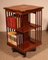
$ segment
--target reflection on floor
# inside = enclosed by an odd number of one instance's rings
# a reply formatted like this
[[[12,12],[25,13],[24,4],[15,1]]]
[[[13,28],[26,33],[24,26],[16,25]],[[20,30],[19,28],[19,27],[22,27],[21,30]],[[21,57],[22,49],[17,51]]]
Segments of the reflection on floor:
[[[23,56],[17,52],[15,52],[13,53],[11,49],[12,48],[8,46],[7,43],[6,33],[4,32],[0,32],[0,54],[2,54],[8,55],[7,57],[7,59],[5,60],[9,59],[7,60],[11,60],[10,57],[8,57],[9,56],[10,56],[14,59],[13,60],[15,59],[20,60],[21,57],[21,60],[23,60]],[[32,60],[32,58],[41,52],[47,49],[48,47],[48,33],[44,31],[42,33],[42,45],[38,46],[37,50],[34,52],[30,51],[32,52],[27,52],[27,56],[25,58],[26,60],[29,59],[30,60],[31,59]],[[0,55],[2,56],[4,55]],[[2,58],[3,57],[1,57],[1,58]]]

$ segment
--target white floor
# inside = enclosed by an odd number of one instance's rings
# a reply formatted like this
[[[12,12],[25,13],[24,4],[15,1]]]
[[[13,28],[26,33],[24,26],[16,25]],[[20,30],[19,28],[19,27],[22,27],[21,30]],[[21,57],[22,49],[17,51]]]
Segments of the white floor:
[[[2,51],[0,51],[0,59],[3,60],[21,60],[19,59],[24,60],[48,60],[48,47],[47,49],[37,54],[31,58],[25,58],[27,57],[23,58],[22,56],[16,57],[15,58],[10,55],[7,54]]]

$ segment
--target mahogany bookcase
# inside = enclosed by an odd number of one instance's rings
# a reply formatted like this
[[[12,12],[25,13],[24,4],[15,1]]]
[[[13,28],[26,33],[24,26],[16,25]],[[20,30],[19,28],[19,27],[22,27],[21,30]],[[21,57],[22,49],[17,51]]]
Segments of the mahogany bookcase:
[[[42,40],[42,9],[43,9],[43,7],[33,6],[33,5],[16,5],[16,6],[12,6],[12,7],[6,7],[4,8],[5,9],[5,16],[6,16],[6,31],[7,31],[7,44],[12,47],[13,51],[17,51],[23,54],[23,56],[26,56],[26,52],[28,52],[28,51],[35,51],[38,46],[41,45],[42,42],[41,40]],[[15,35],[18,36],[18,38],[16,38],[17,41],[14,41],[17,42],[17,45],[16,44],[12,44],[12,42],[9,42],[8,35],[9,32],[15,32]],[[35,14],[35,24],[34,23],[30,23],[30,15],[32,13]],[[34,30],[35,33],[34,33],[34,38],[33,37],[32,38],[30,37],[30,32],[31,30]],[[21,38],[21,36],[23,37]],[[18,40],[19,42],[17,42]],[[32,33],[32,32],[31,32]],[[20,37],[19,36],[20,36]],[[19,39],[18,39],[19,38]]]

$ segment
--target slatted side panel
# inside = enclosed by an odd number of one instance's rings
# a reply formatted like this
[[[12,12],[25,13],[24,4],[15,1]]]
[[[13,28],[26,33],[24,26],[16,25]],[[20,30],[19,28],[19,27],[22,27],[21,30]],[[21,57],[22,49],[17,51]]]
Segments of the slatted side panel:
[[[21,18],[21,16],[15,13],[14,12],[8,11],[5,10],[5,14],[6,14],[6,30],[7,30],[7,42],[8,42],[8,34],[9,32],[16,32],[16,29],[20,28],[21,27],[21,21],[20,18]],[[20,47],[20,44],[22,44],[23,43],[23,38],[22,38],[23,36],[22,34],[17,34],[17,41],[16,38],[15,39],[17,43],[17,47]],[[15,16],[14,16],[15,15]],[[21,39],[22,39],[22,40]],[[18,45],[19,45],[19,46]]]
[[[16,25],[16,18],[13,17],[13,15],[14,13],[7,11],[6,13],[7,15],[6,20],[8,21],[6,21],[8,29],[8,31],[13,31],[17,28]]]
[[[38,11],[37,11],[35,15],[35,23],[36,25],[40,25],[41,27],[36,28],[35,31],[35,38],[36,42],[40,42],[41,44],[42,32],[42,10]]]
[[[17,29],[18,27],[19,29],[21,25],[20,22],[20,15],[15,14],[17,15],[15,17],[14,15],[15,13],[7,11],[6,13],[6,17],[7,27],[11,29],[8,29],[12,31],[13,29],[13,31]]]

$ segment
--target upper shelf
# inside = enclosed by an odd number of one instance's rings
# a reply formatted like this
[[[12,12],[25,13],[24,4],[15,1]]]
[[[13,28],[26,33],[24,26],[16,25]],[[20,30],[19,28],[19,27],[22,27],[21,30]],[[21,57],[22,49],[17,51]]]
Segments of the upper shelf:
[[[35,29],[42,26],[34,24],[27,23],[27,24],[22,27],[17,29],[16,31],[22,33],[24,33],[30,31],[31,29]]]
[[[17,5],[15,6],[7,7],[3,8],[10,11],[18,12],[22,13],[23,11],[23,13],[36,11],[42,9],[43,7],[36,6],[32,5]]]

